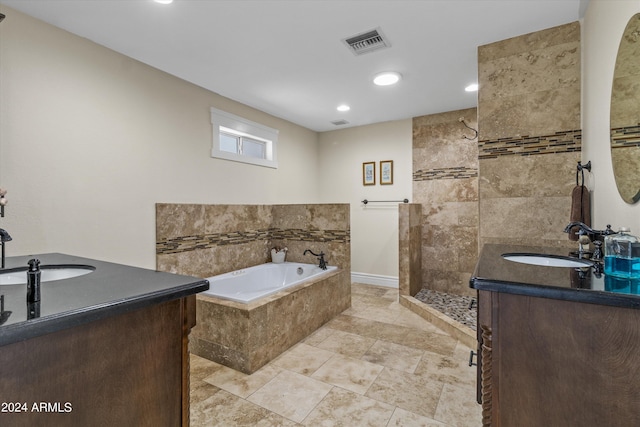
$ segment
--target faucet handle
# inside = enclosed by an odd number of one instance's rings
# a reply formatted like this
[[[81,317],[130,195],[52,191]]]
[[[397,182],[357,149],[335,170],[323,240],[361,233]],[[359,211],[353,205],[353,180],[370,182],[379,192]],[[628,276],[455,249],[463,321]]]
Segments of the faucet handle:
[[[594,249],[592,257],[592,260],[597,261],[598,261],[602,260],[603,256],[602,249],[602,242],[600,241],[595,241],[593,242],[594,246]]]

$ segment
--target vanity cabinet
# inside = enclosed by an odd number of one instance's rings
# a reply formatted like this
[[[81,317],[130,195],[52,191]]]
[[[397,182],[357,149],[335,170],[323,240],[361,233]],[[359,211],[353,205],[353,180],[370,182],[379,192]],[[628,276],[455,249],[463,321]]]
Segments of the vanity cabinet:
[[[640,425],[640,296],[633,287],[622,292],[611,291],[606,277],[595,273],[589,268],[580,270],[519,264],[502,259],[501,254],[509,252],[561,253],[554,249],[518,247],[506,245],[485,245],[470,285],[478,292],[478,373],[479,381],[478,400],[482,403],[483,426],[504,427],[600,426],[623,427]]]
[[[167,302],[83,325],[0,347],[0,393],[1,398],[0,425],[13,426],[189,426],[189,372],[187,340],[189,331],[194,324],[194,296]]]
[[[517,426],[521,427],[558,426],[631,426],[640,423],[640,310],[496,292],[479,291],[479,330],[483,331],[479,342],[482,402],[484,426]]]
[[[26,303],[26,286],[20,284],[0,287],[0,293],[5,301],[4,324],[0,325],[0,426],[25,427],[43,426],[170,427],[189,425],[189,363],[188,336],[196,321],[195,294],[210,287],[206,280],[59,254],[36,255],[45,264],[80,264],[93,266],[96,270],[86,275],[62,280],[43,282],[37,316]],[[10,266],[25,266],[28,257],[15,257],[6,260]]]

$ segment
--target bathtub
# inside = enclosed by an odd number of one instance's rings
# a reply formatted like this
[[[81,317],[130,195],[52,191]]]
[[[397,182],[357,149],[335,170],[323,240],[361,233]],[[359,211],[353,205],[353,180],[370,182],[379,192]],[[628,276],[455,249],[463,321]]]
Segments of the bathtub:
[[[311,264],[288,262],[282,263],[267,263],[207,278],[210,284],[209,290],[200,294],[238,302],[247,303],[283,290],[337,269],[335,266],[328,266],[326,270],[321,270],[318,265]]]
[[[196,299],[196,325],[191,331],[189,342],[190,351],[197,355],[250,375],[283,352],[350,307],[351,303],[351,288],[350,271],[336,267],[329,267],[323,271],[317,265],[289,262],[279,264],[269,263],[207,278],[210,283],[209,291],[198,293]]]

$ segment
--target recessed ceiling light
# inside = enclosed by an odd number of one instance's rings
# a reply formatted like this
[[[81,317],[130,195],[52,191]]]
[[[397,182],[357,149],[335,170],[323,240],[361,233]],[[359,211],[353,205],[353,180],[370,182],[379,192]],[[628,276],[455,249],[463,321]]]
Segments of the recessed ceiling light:
[[[170,4],[174,1],[172,0],[154,0],[154,2],[161,4]]]
[[[471,84],[466,87],[465,86],[465,91],[469,92],[473,92],[478,91],[479,86],[478,85],[477,83],[472,83],[474,84]]]
[[[392,85],[398,82],[401,78],[401,74],[397,72],[383,72],[376,75],[373,81],[375,85],[382,86]]]
[[[337,110],[341,112],[345,112],[350,110],[350,106],[345,104],[344,104],[337,106]]]

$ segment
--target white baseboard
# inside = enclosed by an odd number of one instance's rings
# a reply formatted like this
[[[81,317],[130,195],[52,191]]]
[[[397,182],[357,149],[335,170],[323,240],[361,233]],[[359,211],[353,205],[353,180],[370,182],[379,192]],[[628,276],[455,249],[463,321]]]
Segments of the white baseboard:
[[[365,273],[351,272],[351,279],[352,283],[359,283],[382,286],[393,288],[399,288],[399,281],[398,277],[392,276],[376,275]]]

